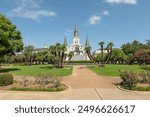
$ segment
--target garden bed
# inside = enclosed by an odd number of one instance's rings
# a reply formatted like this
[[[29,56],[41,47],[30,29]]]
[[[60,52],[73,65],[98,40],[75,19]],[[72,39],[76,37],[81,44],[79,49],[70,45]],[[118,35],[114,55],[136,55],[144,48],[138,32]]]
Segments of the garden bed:
[[[13,79],[15,79],[13,84],[5,86],[0,86],[0,90],[5,90],[20,91],[35,91],[50,92],[54,92],[63,91],[69,88],[67,85],[61,83],[61,79],[59,78],[54,78],[43,76],[35,77],[37,78],[30,76],[15,76],[15,78]]]

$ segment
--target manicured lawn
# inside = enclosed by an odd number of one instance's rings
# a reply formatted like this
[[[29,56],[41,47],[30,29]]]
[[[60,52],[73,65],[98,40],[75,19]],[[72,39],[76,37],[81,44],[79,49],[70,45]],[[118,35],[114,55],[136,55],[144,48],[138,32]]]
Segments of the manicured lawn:
[[[129,89],[129,88],[122,87],[129,90],[140,91],[150,91],[150,86],[148,87],[133,87]]]
[[[36,76],[40,74],[40,75],[44,74],[45,75],[60,76],[64,76],[71,75],[72,73],[72,67],[69,66],[61,69],[62,68],[55,68],[49,65],[34,65],[30,66],[13,66],[9,68],[6,68],[0,69],[0,73],[2,73],[6,72],[11,73],[17,75],[32,76]]]
[[[88,68],[92,70],[94,72],[99,75],[106,76],[119,76],[120,75],[119,70],[124,71],[131,70],[132,71],[139,72],[146,71],[150,71],[149,67],[150,67],[150,66],[145,67],[142,67],[138,65],[106,65],[105,68],[100,68],[96,66],[88,66]]]

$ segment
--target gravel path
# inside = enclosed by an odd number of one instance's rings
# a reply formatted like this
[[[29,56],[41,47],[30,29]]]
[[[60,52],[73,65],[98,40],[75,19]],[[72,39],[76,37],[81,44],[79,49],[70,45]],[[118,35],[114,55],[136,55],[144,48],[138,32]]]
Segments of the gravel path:
[[[74,66],[73,73],[73,75],[66,78],[66,76],[63,80],[63,82],[64,82],[69,85],[72,89],[87,88],[115,88],[115,85],[113,84],[120,82],[120,78],[118,77],[109,77],[99,76],[94,73],[85,66]]]

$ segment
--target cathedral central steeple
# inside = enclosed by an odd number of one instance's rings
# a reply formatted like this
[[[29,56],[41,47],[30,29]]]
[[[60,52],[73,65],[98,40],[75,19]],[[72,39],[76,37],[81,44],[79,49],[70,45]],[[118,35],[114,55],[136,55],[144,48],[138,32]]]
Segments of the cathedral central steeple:
[[[80,40],[79,36],[78,27],[79,26],[75,25],[74,32],[73,44],[76,45],[80,45]]]
[[[75,25],[74,33],[74,37],[79,37],[78,27],[79,26]]]

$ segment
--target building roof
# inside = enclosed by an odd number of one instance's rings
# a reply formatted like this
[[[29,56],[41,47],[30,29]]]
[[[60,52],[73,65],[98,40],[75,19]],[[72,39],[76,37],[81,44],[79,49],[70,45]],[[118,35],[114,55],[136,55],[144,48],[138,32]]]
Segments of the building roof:
[[[39,52],[43,52],[48,50],[48,48],[37,48],[35,49],[34,50],[34,51]]]

